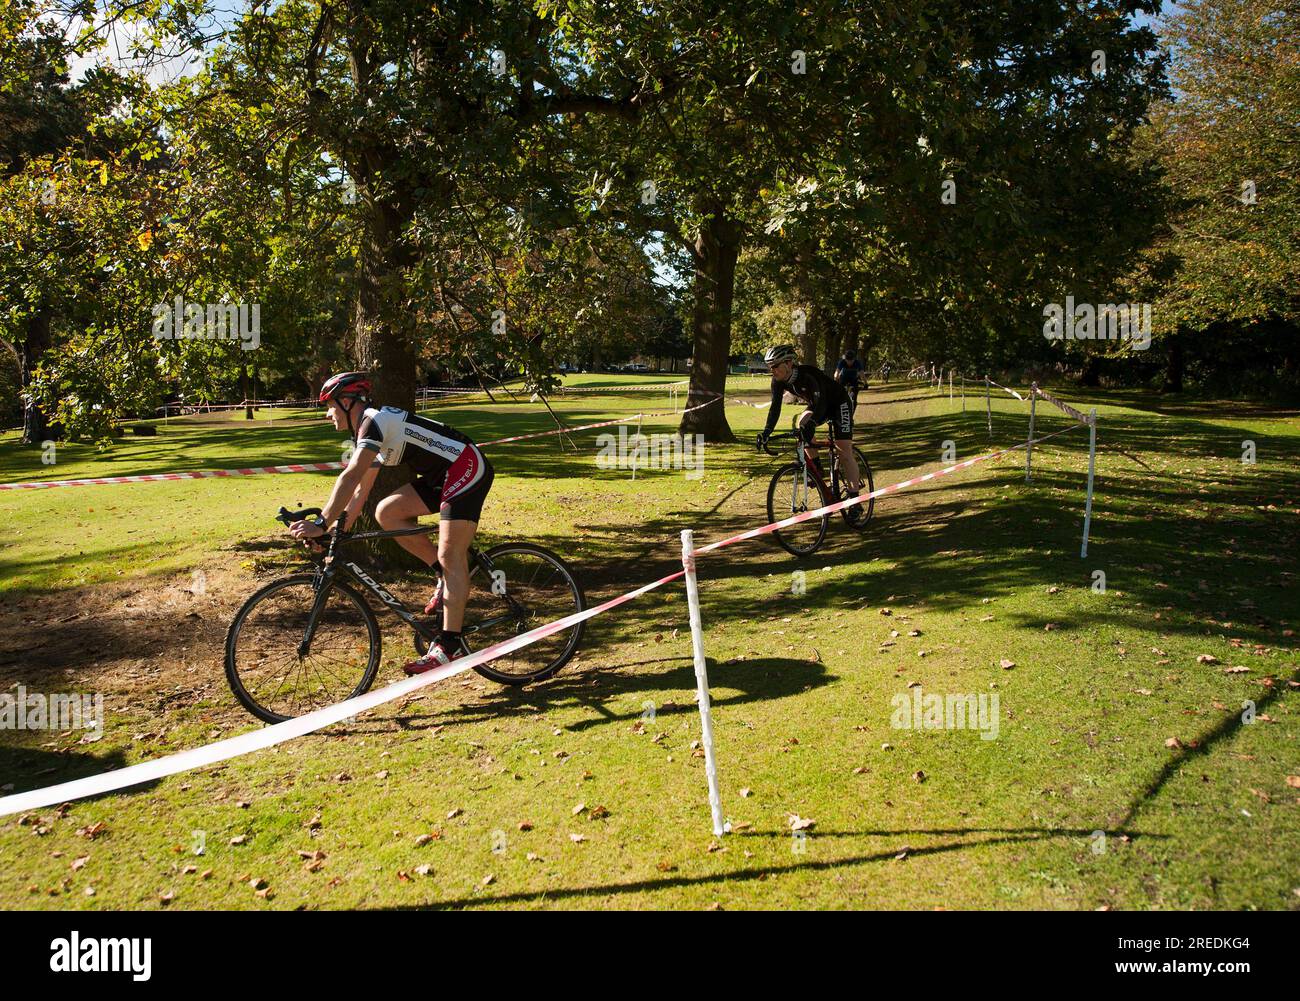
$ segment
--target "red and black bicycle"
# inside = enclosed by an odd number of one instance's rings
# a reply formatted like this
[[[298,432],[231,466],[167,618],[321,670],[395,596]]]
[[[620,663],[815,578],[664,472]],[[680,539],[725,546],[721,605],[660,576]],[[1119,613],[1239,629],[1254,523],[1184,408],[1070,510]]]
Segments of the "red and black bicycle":
[[[829,440],[815,440],[807,447],[795,431],[770,436],[763,446],[768,455],[778,455],[770,446],[774,440],[790,440],[793,444],[795,461],[783,466],[772,476],[767,495],[767,511],[770,524],[847,499],[847,488],[838,453]],[[830,520],[830,514],[824,514],[772,532],[773,536],[782,547],[795,556],[808,556],[815,552],[824,540]],[[849,526],[860,532],[865,531],[874,511],[874,498],[869,498],[860,504],[843,509],[840,513]],[[862,451],[854,446],[853,452],[863,481],[860,494],[870,494],[874,489],[871,467]],[[830,477],[825,476],[820,459],[812,455],[813,449],[826,449],[830,456]]]

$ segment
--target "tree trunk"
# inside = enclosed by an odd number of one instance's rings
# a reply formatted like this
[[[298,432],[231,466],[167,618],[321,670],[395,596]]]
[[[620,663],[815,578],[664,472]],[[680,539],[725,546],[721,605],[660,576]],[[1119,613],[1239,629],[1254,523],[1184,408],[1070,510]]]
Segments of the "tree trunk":
[[[824,358],[825,362],[823,369],[828,373],[833,373],[838,360],[842,353],[843,325],[838,316],[830,311],[826,311],[828,316],[824,332]]]
[[[1168,346],[1167,357],[1167,363],[1163,391],[1171,393],[1183,393],[1185,362],[1182,334],[1181,330],[1173,333],[1166,338]]]
[[[243,399],[245,403],[245,420],[254,420],[253,407],[249,401],[251,400],[249,371],[248,366],[241,366],[241,391]]]
[[[359,284],[353,323],[354,349],[358,369],[368,372],[374,385],[373,396],[376,406],[393,406],[414,411],[417,365],[409,314],[402,307],[404,280],[409,254],[399,244],[405,221],[390,207],[378,203],[368,214],[360,250]],[[382,467],[357,524],[358,529],[378,529],[373,515],[378,502],[412,479],[405,466]],[[390,539],[371,544],[370,553],[400,567],[417,568],[421,563]]]
[[[1090,355],[1086,361],[1080,379],[1081,385],[1085,387],[1094,388],[1100,386],[1100,358],[1094,355]]]
[[[42,308],[33,314],[28,321],[26,335],[19,352],[20,384],[22,388],[23,412],[23,444],[38,446],[50,438],[53,429],[48,417],[32,397],[29,389],[33,370],[49,346],[50,330],[49,312]]]
[[[688,408],[715,401],[712,405],[683,414],[680,426],[681,434],[702,434],[708,442],[729,442],[735,440],[727,419],[722,397],[725,390],[731,331],[731,312],[734,294],[735,270],[740,248],[740,227],[736,222],[723,217],[719,208],[702,225],[693,248],[695,271],[693,322],[694,355],[687,404]]]

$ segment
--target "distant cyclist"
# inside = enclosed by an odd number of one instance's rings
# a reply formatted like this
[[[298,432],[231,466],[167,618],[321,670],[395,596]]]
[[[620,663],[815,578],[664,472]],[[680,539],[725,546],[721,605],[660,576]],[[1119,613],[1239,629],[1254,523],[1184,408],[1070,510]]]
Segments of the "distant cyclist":
[[[864,372],[864,364],[856,358],[856,353],[854,349],[847,349],[837,364],[834,374],[834,380],[844,386],[849,393],[852,401],[856,407],[859,384]]]
[[[844,387],[815,366],[796,364],[797,353],[791,345],[781,345],[767,350],[763,358],[772,375],[770,408],[764,430],[757,435],[757,444],[760,449],[764,447],[779,419],[785,392],[789,392],[807,406],[799,419],[799,430],[804,442],[810,444],[819,425],[828,422],[830,427],[830,437],[839,455],[841,467],[847,479],[846,492],[849,497],[857,497],[863,481],[852,449],[853,406]],[[861,506],[853,509],[861,517]]]
[[[494,474],[491,464],[467,435],[451,427],[395,407],[370,407],[372,383],[366,373],[346,372],[332,376],[321,389],[318,401],[328,403],[327,414],[337,430],[346,430],[357,442],[352,458],[338,478],[318,520],[294,522],[289,529],[296,538],[319,538],[346,510],[349,525],[364,506],[381,465],[406,464],[415,475],[414,481],[399,488],[378,503],[375,516],[383,529],[390,531],[418,527],[418,518],[439,512],[438,545],[425,534],[396,537],[398,543],[430,567],[441,564],[442,579],[424,612],[432,615],[441,603],[442,630],[425,655],[405,665],[406,674],[420,674],[464,655],[461,632],[469,588],[468,554]]]

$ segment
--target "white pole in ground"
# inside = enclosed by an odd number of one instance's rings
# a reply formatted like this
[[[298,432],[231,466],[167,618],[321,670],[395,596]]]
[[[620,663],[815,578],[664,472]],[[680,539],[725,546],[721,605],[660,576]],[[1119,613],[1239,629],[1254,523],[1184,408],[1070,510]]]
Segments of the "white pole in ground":
[[[948,374],[949,390],[949,394],[950,402],[954,399],[953,389],[953,374],[950,368]]]
[[[708,793],[714,835],[721,837],[725,831],[719,794],[710,707],[710,701],[696,573],[692,530],[685,529],[681,531],[683,568],[685,572],[697,689],[697,698],[701,721],[701,740],[705,756],[705,768],[708,785]]]
[[[966,401],[964,385],[964,374],[961,378],[961,390],[962,408],[962,412],[965,413],[966,411]]]
[[[985,379],[986,389],[986,405],[988,417],[988,433],[991,440],[992,437],[991,401],[990,378],[986,375]]]
[[[1030,386],[1030,399],[1031,407],[1029,419],[1029,428],[1026,449],[1026,483],[1030,483],[1032,470],[1031,464],[1032,448],[1034,434],[1036,403],[1038,389],[1035,381]]]
[[[1081,559],[1086,558],[1089,533],[1094,481],[1096,442],[1096,407],[1090,409],[1089,420],[1090,437],[1089,454],[1089,463],[1084,525],[1081,552]]]
[[[636,435],[633,440],[634,446],[632,457],[632,479],[635,480],[638,466],[638,460],[639,449],[642,433],[642,421],[643,415],[639,414]]]

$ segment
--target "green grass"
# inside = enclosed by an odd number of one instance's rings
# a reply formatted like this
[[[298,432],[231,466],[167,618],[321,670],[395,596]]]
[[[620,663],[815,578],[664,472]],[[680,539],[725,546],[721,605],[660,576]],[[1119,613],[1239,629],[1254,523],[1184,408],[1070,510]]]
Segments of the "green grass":
[[[579,659],[550,683],[514,692],[472,675],[279,748],[121,794],[0,822],[0,905],[8,907],[167,907],[1068,908],[1292,908],[1300,906],[1297,743],[1294,555],[1298,550],[1300,427],[1295,414],[1231,404],[1173,404],[1140,394],[1083,394],[1062,388],[1065,399],[1100,410],[1097,492],[1088,560],[1078,558],[1087,439],[1078,429],[1036,448],[1034,483],[1025,485],[1022,451],[881,499],[864,538],[833,522],[824,550],[800,564],[761,538],[700,559],[700,581],[724,812],[740,829],[714,843],[708,821],[684,595],[677,583],[594,620]],[[274,508],[323,500],[330,474],[301,474],[0,493],[2,599],[12,604],[0,653],[0,683],[44,691],[104,691],[106,736],[83,746],[77,734],[4,732],[0,779],[20,791],[169,753],[253,726],[225,689],[219,640],[231,611],[280,560]],[[575,455],[550,438],[492,448],[498,477],[482,523],[488,540],[527,537],[566,553],[599,599],[672,571],[684,526],[702,543],[761,523],[766,483],[777,463],[741,444],[708,448],[704,478],[596,470],[593,432],[582,432]],[[131,439],[107,453],[60,451],[57,478],[335,459],[341,440],[324,422],[222,426],[173,419],[156,439]],[[858,435],[882,485],[938,468],[945,439],[963,459],[990,449],[982,397],[960,406],[916,385],[863,394]],[[1001,710],[997,740],[969,731],[893,729],[891,699],[913,682],[929,693],[997,693]],[[437,408],[480,440],[544,429],[552,421],[537,405],[471,401]],[[667,394],[565,396],[555,406],[571,425],[664,405]],[[36,453],[0,441],[0,479],[55,479]],[[995,398],[993,447],[1024,440],[1025,405]],[[409,641],[388,629],[383,680],[395,678]],[[727,407],[738,437],[750,438],[763,412]],[[214,583],[202,597],[178,590],[205,567]],[[1048,406],[1038,409],[1040,434],[1067,426]],[[803,840],[789,832],[789,813],[816,821]],[[326,853],[318,872],[306,871],[298,850]],[[1256,441],[1258,463],[1242,465],[1242,439]],[[108,830],[93,842],[75,833],[100,821]],[[206,854],[192,855],[193,831],[206,831]],[[792,594],[796,569],[805,571],[806,593]],[[1262,718],[1240,722],[1246,699]]]

